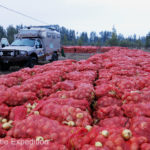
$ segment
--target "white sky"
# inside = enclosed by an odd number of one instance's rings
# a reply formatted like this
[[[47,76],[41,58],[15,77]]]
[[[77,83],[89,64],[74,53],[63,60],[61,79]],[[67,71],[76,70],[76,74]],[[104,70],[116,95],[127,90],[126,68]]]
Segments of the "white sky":
[[[9,8],[15,9],[15,10],[31,16],[38,19],[49,23],[50,24],[59,24],[60,26],[64,26],[69,29],[73,29],[80,32],[85,31],[89,32],[91,31],[95,31],[98,33],[103,30],[111,30],[114,25],[118,33],[124,34],[125,36],[132,35],[135,33],[140,36],[145,35],[150,31],[150,0],[0,0],[0,4],[5,6]],[[40,23],[31,20],[22,16],[15,14],[4,9],[0,7],[0,24],[6,28],[9,24],[16,25],[20,24],[27,25],[40,25]]]

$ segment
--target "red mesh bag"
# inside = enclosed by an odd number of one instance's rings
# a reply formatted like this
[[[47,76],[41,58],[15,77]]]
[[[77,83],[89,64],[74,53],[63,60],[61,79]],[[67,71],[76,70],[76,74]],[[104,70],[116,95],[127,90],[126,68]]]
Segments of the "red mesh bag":
[[[7,132],[7,131],[2,128],[2,124],[0,122],[0,138],[4,138],[6,136]]]
[[[6,75],[8,78],[13,77],[17,78],[19,83],[21,83],[29,79],[30,77],[31,79],[31,75],[30,75],[26,73],[21,70],[20,71],[14,72],[7,75]]]
[[[85,80],[74,81],[72,80],[64,80],[66,81],[56,83],[52,88],[53,93],[55,93],[55,92],[64,90],[67,91],[74,90],[81,87],[82,85],[86,84],[90,84],[91,87],[93,85],[89,82],[91,81]]]
[[[56,71],[57,70],[53,71],[48,71],[44,73],[39,74],[39,75],[34,76],[34,77],[27,80],[19,87],[18,88],[19,91],[29,91],[36,92],[42,88],[51,88],[53,84],[55,84],[60,81],[61,81],[62,72],[60,71]]]
[[[124,113],[126,116],[131,118],[137,116],[143,116],[150,117],[150,103],[140,103],[136,104],[127,104],[122,106],[122,108],[124,112]]]
[[[102,84],[109,84],[110,80],[106,78],[107,79],[103,78],[101,79],[99,79],[95,81],[95,84],[98,86]]]
[[[98,68],[97,65],[94,64],[90,62],[84,61],[86,62],[84,62],[80,64],[76,64],[77,66],[77,70],[80,71],[89,71],[90,70],[97,71]],[[78,63],[79,63],[79,62],[78,61]]]
[[[102,147],[103,148],[96,147],[93,145],[89,145],[87,144],[83,146],[81,150],[111,150],[109,148],[105,147],[106,148]]]
[[[0,148],[2,150],[68,150],[68,148],[64,145],[59,144],[57,143],[53,143],[49,141],[38,141],[31,139],[6,139],[5,141],[3,140],[2,139],[1,143],[6,143],[7,141],[7,144],[2,145]]]
[[[81,99],[79,100],[85,99],[91,101],[94,97],[94,90],[92,85],[90,84],[88,84],[84,83],[75,90],[71,91],[59,91],[55,93],[50,95],[50,98],[68,98]]]
[[[40,101],[37,107],[35,108],[37,109],[44,105],[51,103],[57,104],[60,105],[66,105],[81,109],[81,110],[85,111],[88,110],[90,112],[91,111],[89,106],[90,106],[88,102],[89,101],[83,100],[78,100],[70,98],[68,99],[54,98],[45,98],[45,101]]]
[[[114,117],[112,118],[107,118],[103,120],[102,119],[99,123],[99,126],[104,127],[110,127],[111,126],[113,128],[117,128],[122,127],[129,128],[130,126],[130,122],[129,118],[121,117]]]
[[[52,89],[48,88],[42,88],[36,92],[36,96],[40,99],[42,99],[42,98],[50,96],[51,93],[52,95]]]
[[[74,85],[73,81],[69,80],[65,80],[64,82],[58,82],[58,83],[54,85],[52,89],[53,89],[53,92],[64,90],[69,91],[70,90],[74,90],[75,89],[75,85]]]
[[[122,94],[122,99],[127,103],[133,103],[131,104],[135,103],[146,102],[144,103],[150,102],[150,92],[148,91],[146,91],[142,90],[144,91],[140,90],[141,91],[137,90],[131,91],[132,90],[128,91],[125,91],[123,95]]]
[[[117,116],[123,116],[123,112],[119,106],[115,105],[112,106],[104,107],[98,109],[94,114],[94,115],[96,118],[101,120],[102,119],[111,118]]]
[[[133,135],[138,136],[143,136],[147,138],[150,143],[150,127],[149,129],[150,125],[150,118],[145,117],[141,116],[142,117],[134,117],[131,121],[131,129],[133,133]]]
[[[101,69],[99,72],[99,79],[104,79],[102,78],[111,79],[112,77],[112,73],[110,73],[108,69]]]
[[[8,117],[8,116],[10,112],[11,108],[10,109],[7,105],[3,104],[0,104],[0,116],[5,117],[5,118]]]
[[[145,143],[141,145],[141,150],[150,150],[150,143]]]
[[[90,114],[86,111],[82,111],[81,109],[72,107],[73,106],[64,105],[60,105],[56,104],[49,102],[51,103],[48,103],[44,102],[46,103],[42,105],[42,106],[37,109],[40,113],[40,115],[47,117],[51,119],[57,120],[62,123],[68,121],[66,122],[71,121],[73,121],[74,122],[76,126],[84,126],[89,125],[93,122],[92,121]]]
[[[71,72],[67,74],[66,75],[65,79],[69,80],[73,80],[78,81],[76,80],[81,80],[85,79],[90,81],[94,81],[96,77],[96,72],[94,71],[81,71],[83,72],[73,71],[75,72]]]
[[[17,107],[13,107],[10,113],[9,119],[12,120],[22,120],[26,118],[27,114],[27,108],[24,106],[15,106]]]
[[[122,105],[122,101],[118,99],[112,97],[104,96],[100,98],[99,98],[96,103],[96,108],[102,107],[106,107],[110,106],[115,105],[121,106]]]
[[[7,88],[5,85],[0,85],[0,91],[5,91]]]
[[[127,146],[124,139],[123,139],[121,135],[122,129],[116,128],[102,128],[95,126],[89,131],[85,130],[83,130],[81,131],[76,134],[75,134],[70,138],[68,147],[70,148],[68,149],[73,149],[79,150],[86,145],[88,145],[87,148],[93,148],[97,150],[101,149],[116,150],[115,148],[120,146],[122,149],[126,148],[126,150],[127,150]],[[103,130],[108,131],[108,135],[106,138],[102,133]],[[99,142],[102,144],[100,147],[96,146],[96,143]]]
[[[6,103],[6,104],[11,106],[15,106],[23,104],[27,101],[32,101],[37,99],[35,93],[31,92],[19,92],[15,90],[11,89],[8,90],[0,93],[1,99],[2,102]]]
[[[5,78],[0,78],[0,85],[3,85],[7,87],[11,87],[15,85],[20,84],[20,80],[19,82],[18,78],[14,77],[8,77],[10,78],[6,77],[3,77]]]
[[[118,128],[108,127],[104,127],[102,128],[95,128],[93,131],[93,129],[90,131],[92,136],[95,133],[97,133],[95,137],[94,135],[93,138],[90,143],[91,145],[95,145],[97,147],[96,143],[99,142],[102,144],[101,148],[105,148],[109,150],[118,150],[116,149],[129,150],[130,148],[130,143],[126,142],[124,138],[123,139],[122,134],[123,128]],[[106,133],[107,131],[107,135]]]
[[[116,94],[115,90],[116,90],[114,86],[113,85],[104,83],[104,84],[99,85],[101,86],[96,86],[95,89],[95,93],[98,98],[102,96],[106,96],[106,95],[110,96],[114,96],[112,97],[116,96]]]
[[[68,143],[68,139],[72,136],[72,134],[76,133],[81,128],[70,127],[58,124],[60,123],[54,120],[51,120],[45,117],[38,115],[32,115],[27,118],[27,119],[19,121],[15,121],[12,129],[8,131],[7,135],[10,136],[14,138],[37,138],[38,136],[42,136],[45,140],[49,140],[53,142],[57,142],[61,144],[65,144]]]

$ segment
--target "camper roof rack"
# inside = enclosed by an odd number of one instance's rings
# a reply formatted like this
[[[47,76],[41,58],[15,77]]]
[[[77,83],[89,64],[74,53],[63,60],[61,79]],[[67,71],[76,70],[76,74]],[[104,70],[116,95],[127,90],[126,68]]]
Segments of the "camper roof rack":
[[[27,27],[28,29],[33,28],[46,28],[52,30],[57,30],[49,25],[44,25],[46,26],[31,26]]]

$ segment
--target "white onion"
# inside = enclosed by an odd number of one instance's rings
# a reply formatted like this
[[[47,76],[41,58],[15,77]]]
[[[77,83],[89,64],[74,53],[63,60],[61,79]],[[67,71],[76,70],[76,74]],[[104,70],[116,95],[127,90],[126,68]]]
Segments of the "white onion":
[[[85,127],[89,132],[92,128],[92,126],[88,125]]]
[[[107,130],[103,130],[101,133],[104,137],[108,137],[109,136],[109,132]]]
[[[69,121],[67,124],[69,125],[67,126],[75,126],[75,123],[73,121]]]
[[[8,120],[4,118],[3,120],[2,118],[2,123],[6,123],[7,121]]]
[[[2,127],[3,129],[7,130],[11,128],[12,127],[10,123],[7,122],[3,124]]]
[[[37,136],[36,139],[36,141],[44,141],[44,138],[41,136]]]
[[[79,119],[83,118],[84,114],[83,116],[83,113],[79,113],[75,116]]]
[[[132,132],[128,129],[126,129],[122,131],[122,135],[125,140],[129,140],[132,136]]]
[[[36,115],[39,115],[40,114],[39,111],[34,111],[35,116]]]
[[[101,142],[95,142],[95,146],[98,147],[102,147],[103,146]]]

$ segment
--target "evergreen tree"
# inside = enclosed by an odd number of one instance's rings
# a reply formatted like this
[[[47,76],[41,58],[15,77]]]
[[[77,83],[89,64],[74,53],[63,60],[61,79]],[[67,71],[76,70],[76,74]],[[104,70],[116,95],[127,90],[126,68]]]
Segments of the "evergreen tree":
[[[150,47],[150,31],[146,36],[146,38],[145,47],[148,48]]]
[[[1,26],[0,27],[0,41],[2,37],[3,38],[6,37],[6,33],[5,29]]]
[[[12,43],[14,40],[14,35],[18,33],[17,29],[15,28],[11,25],[7,28],[7,36],[9,43]]]

